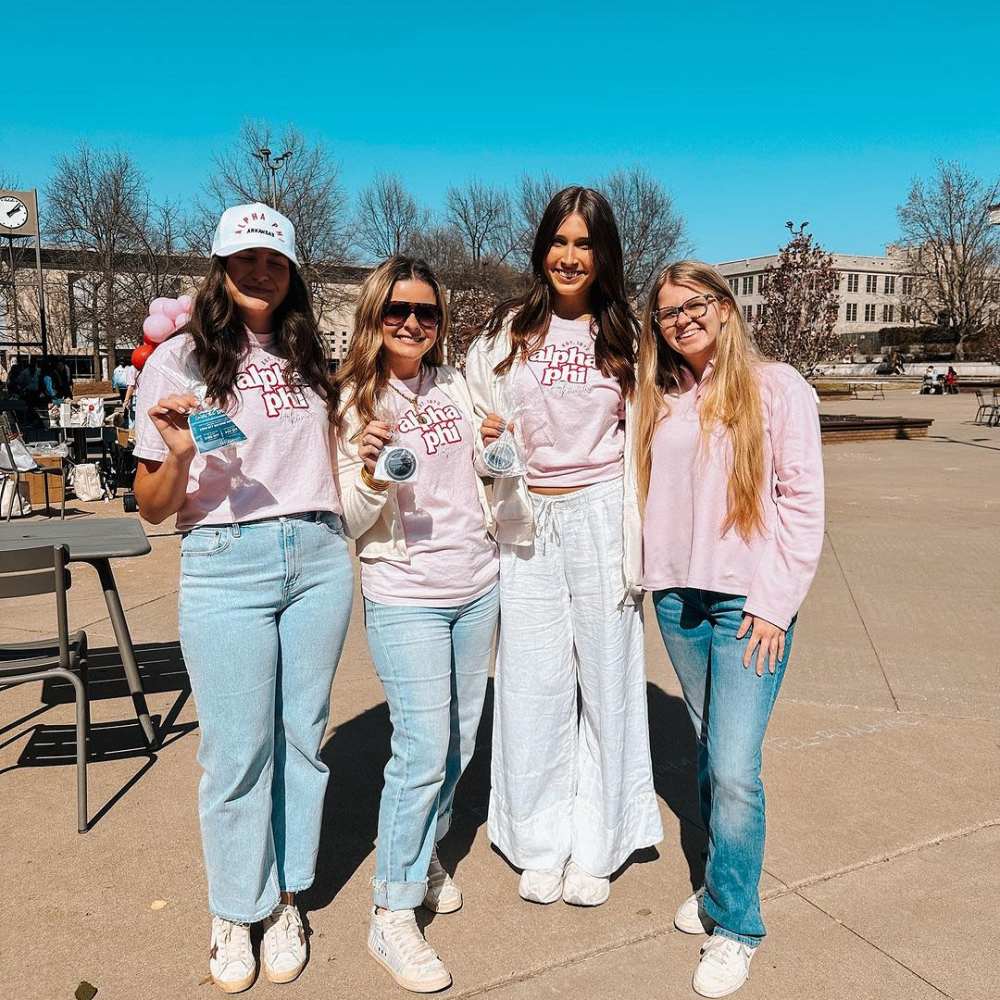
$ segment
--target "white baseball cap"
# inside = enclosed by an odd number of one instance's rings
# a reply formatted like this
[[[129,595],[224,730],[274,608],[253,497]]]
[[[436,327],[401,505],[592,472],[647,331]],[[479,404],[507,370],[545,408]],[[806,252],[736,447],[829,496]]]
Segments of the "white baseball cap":
[[[273,249],[286,257],[298,267],[295,245],[295,232],[292,223],[274,209],[261,203],[233,206],[224,212],[217,226],[213,239],[211,251],[212,256],[225,257],[244,250],[258,248]]]

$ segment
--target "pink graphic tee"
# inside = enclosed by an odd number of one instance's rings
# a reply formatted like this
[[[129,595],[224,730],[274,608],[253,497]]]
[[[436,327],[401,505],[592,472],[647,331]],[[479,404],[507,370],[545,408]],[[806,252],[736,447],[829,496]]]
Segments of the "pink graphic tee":
[[[333,473],[336,452],[333,426],[328,419],[326,404],[310,387],[290,384],[284,373],[285,361],[272,349],[273,337],[248,333],[251,344],[241,363],[236,380],[236,403],[228,413],[249,440],[236,446],[196,455],[190,466],[186,498],[177,516],[177,530],[184,531],[200,525],[244,522],[316,510],[342,513]],[[169,452],[148,414],[148,410],[162,397],[182,392],[177,382],[194,368],[192,336],[186,334],[173,337],[156,348],[137,380],[135,456],[162,462]]]
[[[514,367],[513,374],[513,404],[524,407],[518,419],[526,452],[527,472],[524,480],[530,486],[554,487],[583,486],[615,479],[623,474],[624,427],[625,411],[621,389],[616,379],[604,375],[596,365],[594,355],[594,335],[589,321],[567,321],[553,315],[543,346],[531,353],[526,363]]]
[[[498,581],[499,562],[497,546],[486,531],[473,462],[474,427],[455,404],[426,377],[418,398],[420,419],[414,407],[388,389],[382,400],[399,421],[396,441],[413,449],[419,461],[415,483],[392,486],[401,515],[409,562],[362,558],[361,563],[362,592],[369,600],[384,604],[453,607],[473,601],[488,592]],[[411,397],[416,394],[419,378],[392,382]]]

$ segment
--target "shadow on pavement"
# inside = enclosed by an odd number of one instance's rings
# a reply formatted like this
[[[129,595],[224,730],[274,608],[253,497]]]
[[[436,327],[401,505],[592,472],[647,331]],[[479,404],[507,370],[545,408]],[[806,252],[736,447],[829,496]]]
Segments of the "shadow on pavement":
[[[153,750],[147,744],[138,721],[132,714],[132,703],[117,647],[94,648],[88,652],[88,691],[91,703],[118,698],[124,700],[129,717],[108,722],[91,723],[88,733],[88,764],[140,757],[144,762],[138,771],[90,817],[89,828],[93,828],[145,775],[157,760],[157,753],[197,728],[197,722],[177,724],[177,720],[192,691],[178,642],[140,644],[134,648],[145,694],[177,692],[178,696],[165,716],[151,716],[161,743]],[[52,725],[39,722],[16,733],[0,745],[0,749],[28,737],[17,762],[0,773],[17,767],[76,766],[74,724]],[[39,707],[0,729],[0,734],[12,732],[58,705],[73,703],[73,689],[69,683],[58,679],[42,681]]]

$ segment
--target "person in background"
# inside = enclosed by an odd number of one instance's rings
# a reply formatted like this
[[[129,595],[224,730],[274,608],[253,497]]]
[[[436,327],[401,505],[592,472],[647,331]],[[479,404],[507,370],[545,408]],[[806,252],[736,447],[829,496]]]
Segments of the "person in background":
[[[111,379],[112,387],[118,392],[120,401],[124,403],[126,391],[128,386],[126,378],[126,366],[122,363],[118,363],[113,371]]]
[[[958,374],[954,367],[949,364],[945,378],[945,392],[949,394],[959,394],[959,383]]]
[[[702,816],[708,839],[704,886],[680,904],[674,926],[688,934],[709,934],[693,977],[693,990],[705,997],[723,997],[740,988],[749,976],[750,964],[765,934],[758,889],[764,853],[765,807],[760,771],[764,736],[790,656],[797,614],[816,572],[824,536],[824,485],[820,427],[811,387],[794,368],[758,357],[726,278],[708,264],[687,260],[666,267],[652,285],[644,315],[639,353],[635,446],[639,496],[643,515],[643,586],[651,592],[662,637],[679,680],[698,743],[697,775]]]

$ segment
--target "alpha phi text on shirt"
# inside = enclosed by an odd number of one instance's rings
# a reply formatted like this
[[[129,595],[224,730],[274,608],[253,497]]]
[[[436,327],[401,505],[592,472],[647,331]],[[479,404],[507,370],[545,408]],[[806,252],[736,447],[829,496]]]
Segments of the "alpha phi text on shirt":
[[[587,384],[590,372],[596,370],[594,353],[576,344],[560,344],[548,343],[543,347],[531,353],[528,359],[530,364],[542,365],[539,379],[541,386],[549,386],[560,382],[572,384]]]
[[[276,361],[266,364],[250,363],[237,375],[236,387],[243,392],[256,389],[260,389],[266,417],[277,418],[285,409],[309,409],[309,402],[301,385],[287,384],[281,361]]]
[[[458,444],[463,440],[459,424],[461,413],[453,403],[441,404],[432,402],[421,409],[419,417],[411,407],[400,418],[398,426],[400,433],[419,431],[427,455],[434,455],[442,446]]]

